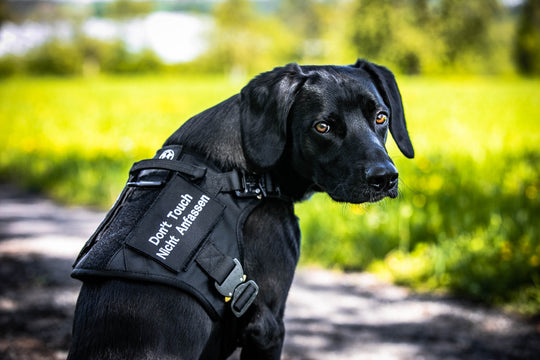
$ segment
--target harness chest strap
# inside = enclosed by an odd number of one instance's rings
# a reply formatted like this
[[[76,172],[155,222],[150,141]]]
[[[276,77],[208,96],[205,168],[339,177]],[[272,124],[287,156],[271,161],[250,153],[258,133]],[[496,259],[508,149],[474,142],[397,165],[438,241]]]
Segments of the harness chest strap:
[[[180,173],[194,181],[200,180],[206,176],[210,186],[223,192],[229,192],[234,191],[236,196],[243,198],[255,197],[261,199],[264,197],[283,198],[279,187],[272,180],[271,176],[267,173],[261,175],[249,174],[239,170],[234,170],[227,172],[212,174],[207,174],[206,168],[169,160],[159,159],[147,159],[135,163],[130,170],[130,174],[133,175],[143,170],[166,170]],[[150,182],[142,180],[128,182],[127,186],[160,186],[164,183],[159,181]]]

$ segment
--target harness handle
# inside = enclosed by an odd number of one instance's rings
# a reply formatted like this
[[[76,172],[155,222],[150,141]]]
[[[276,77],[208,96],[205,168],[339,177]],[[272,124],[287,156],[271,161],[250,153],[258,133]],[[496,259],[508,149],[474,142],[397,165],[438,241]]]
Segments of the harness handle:
[[[197,180],[201,179],[205,176],[206,172],[206,168],[196,166],[187,164],[177,161],[173,161],[165,159],[148,159],[135,162],[130,171],[130,175],[131,175],[142,170],[153,169],[159,169],[172,171],[181,173],[188,176],[192,180]]]

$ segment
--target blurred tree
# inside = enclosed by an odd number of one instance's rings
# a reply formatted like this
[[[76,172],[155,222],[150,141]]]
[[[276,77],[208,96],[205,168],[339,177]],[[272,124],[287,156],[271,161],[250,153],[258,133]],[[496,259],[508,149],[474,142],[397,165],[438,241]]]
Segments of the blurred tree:
[[[135,17],[146,15],[150,13],[154,10],[154,1],[144,1],[122,0],[115,0],[115,1],[105,4],[102,15],[106,17],[109,17],[121,20],[129,19]]]
[[[392,29],[396,26],[391,19],[392,8],[392,0],[361,0],[356,2],[357,5],[353,13],[353,23],[354,29],[352,35],[352,40],[354,45],[357,49],[358,53],[369,58],[378,58],[392,41],[393,36]]]
[[[11,19],[12,17],[12,13],[10,8],[7,2],[7,0],[0,0],[0,28],[1,28],[3,23]]]
[[[297,1],[281,1],[280,4],[279,15],[290,27],[295,29],[300,33],[309,37],[315,38],[319,38],[321,34],[321,20],[316,7],[321,1],[309,0],[299,0]]]
[[[491,45],[489,36],[490,28],[496,17],[502,9],[498,0],[479,0],[475,1],[461,0],[441,0],[436,18],[436,23],[438,27],[438,35],[440,39],[445,45],[445,59],[450,65],[454,65],[463,59],[464,56],[472,53],[481,57],[489,54]]]
[[[253,26],[253,22],[256,14],[251,2],[248,0],[228,0],[216,6],[214,13],[217,34],[213,38],[217,40],[213,47],[214,51],[217,52],[216,65],[218,65],[227,71],[233,71],[242,72],[246,70],[243,68],[244,60],[254,55],[251,51],[254,50],[251,46],[254,41],[252,38],[253,34],[250,30]]]
[[[13,0],[0,0],[0,28],[4,22],[8,21],[16,23],[21,23],[28,20],[47,22],[55,20],[69,18],[63,10],[60,2],[44,0],[19,1]]]
[[[219,26],[226,28],[239,29],[249,24],[251,20],[255,18],[256,13],[252,3],[248,0],[227,0],[215,8],[214,14]]]
[[[502,13],[502,7],[499,0],[480,0],[476,1],[460,0],[442,0],[438,1],[420,0],[355,0],[352,12],[350,38],[353,46],[360,56],[364,56],[377,61],[393,64],[401,72],[413,74],[445,67],[451,69],[477,70],[486,63],[498,61],[494,53],[494,44],[492,31]]]
[[[294,37],[276,17],[262,15],[256,11],[251,0],[226,0],[216,5],[214,9],[215,31],[211,34],[210,43],[210,51],[197,60],[200,69],[216,72],[223,72],[242,77],[248,73],[259,72],[294,59],[293,53],[294,49]]]
[[[298,40],[295,44],[295,57],[300,60],[312,61],[312,59],[322,55],[323,49],[320,40],[323,36],[325,30],[324,25],[324,12],[323,8],[325,5],[325,1],[307,0],[300,0],[298,1],[281,1],[278,12],[278,16],[285,26],[296,36]]]
[[[431,19],[430,8],[429,10],[428,0],[412,0],[412,7],[416,15],[416,19],[417,25],[421,26],[422,27],[426,27],[426,25],[430,23]]]
[[[401,72],[412,74],[420,73],[422,69],[422,56],[427,53],[426,49],[429,45],[429,36],[430,18],[426,1],[375,0],[357,0],[352,11],[352,21],[351,41],[359,56],[381,62],[388,62],[396,65]]]
[[[520,19],[518,24],[515,42],[515,61],[520,72],[527,75],[540,75],[540,0],[526,0],[522,7]]]
[[[74,44],[66,42],[56,39],[52,39],[41,46],[31,50],[27,56],[26,63],[27,70],[32,74],[39,75],[46,74],[64,76],[76,75],[82,73],[83,57]]]
[[[96,47],[95,44],[87,43],[88,47],[84,48],[86,59],[85,64],[94,64],[89,67],[100,68],[103,72],[116,73],[140,73],[156,71],[162,68],[162,62],[154,52],[149,49],[144,49],[136,53],[129,50],[125,41],[118,40],[108,46],[104,44]],[[111,18],[115,20],[119,27],[120,31],[123,35],[121,38],[127,39],[129,21],[137,17],[142,17],[151,13],[154,9],[156,1],[115,0],[109,3],[99,4],[94,8],[100,16]]]

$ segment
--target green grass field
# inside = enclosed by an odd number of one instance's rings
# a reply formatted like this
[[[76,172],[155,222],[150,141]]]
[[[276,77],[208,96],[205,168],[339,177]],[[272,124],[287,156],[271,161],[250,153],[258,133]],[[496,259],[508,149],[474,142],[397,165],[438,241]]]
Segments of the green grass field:
[[[296,206],[303,233],[303,262],[354,270],[369,269],[419,289],[441,289],[490,303],[509,304],[524,314],[540,313],[540,80],[488,78],[436,79],[398,77],[404,101],[408,125],[417,156],[414,160],[405,159],[389,138],[388,148],[400,172],[400,197],[377,204],[355,206],[334,203],[322,194]],[[113,77],[63,79],[47,78],[14,78],[0,82],[0,178],[30,189],[50,194],[63,202],[108,207],[122,189],[129,168],[134,161],[151,156],[167,137],[189,117],[239,91],[244,83],[231,83],[225,78],[206,77],[161,77]]]

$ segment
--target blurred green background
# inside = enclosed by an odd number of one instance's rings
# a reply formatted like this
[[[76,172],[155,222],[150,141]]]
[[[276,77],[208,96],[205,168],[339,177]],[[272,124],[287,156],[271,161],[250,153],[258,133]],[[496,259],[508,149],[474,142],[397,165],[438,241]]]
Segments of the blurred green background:
[[[0,11],[0,180],[50,195],[63,202],[108,208],[121,190],[132,162],[152,156],[166,138],[191,116],[238,92],[251,76],[292,61],[304,64],[350,64],[360,57],[385,65],[395,72],[403,97],[407,120],[417,157],[411,161],[401,155],[390,138],[387,146],[400,171],[400,197],[368,205],[336,204],[323,194],[297,205],[303,236],[302,262],[347,270],[368,270],[421,291],[445,291],[486,303],[504,306],[527,315],[540,315],[540,77],[540,1],[391,0],[211,1],[62,1],[1,1]],[[156,39],[171,41],[164,49],[199,50],[180,60],[168,58],[149,43],[136,46],[130,41],[131,27],[143,27],[145,19],[166,14],[182,14],[185,27],[167,28]],[[117,37],[91,36],[88,23],[100,23],[117,28]],[[19,34],[34,26],[51,32],[38,42]],[[193,36],[188,30],[196,25],[203,29]]]

